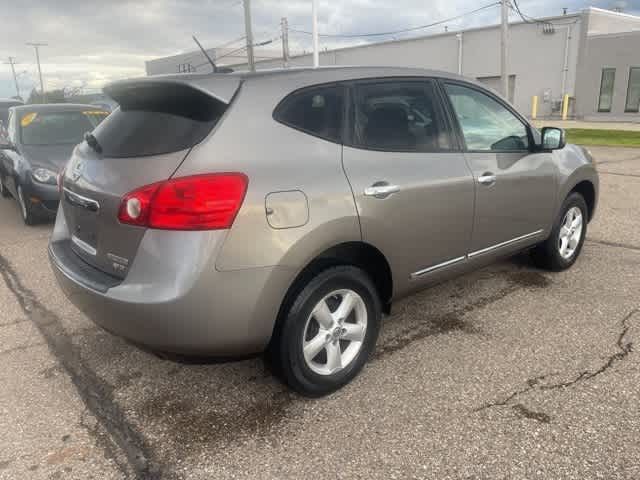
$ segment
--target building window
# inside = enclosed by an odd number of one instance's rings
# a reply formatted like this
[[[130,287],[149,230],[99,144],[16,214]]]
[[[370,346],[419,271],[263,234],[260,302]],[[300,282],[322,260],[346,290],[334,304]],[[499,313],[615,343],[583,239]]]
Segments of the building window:
[[[615,79],[615,74],[616,70],[613,68],[604,68],[602,72],[599,101],[598,106],[598,112],[611,112]]]
[[[640,112],[640,67],[633,67],[630,69],[625,112],[631,112],[636,113]]]

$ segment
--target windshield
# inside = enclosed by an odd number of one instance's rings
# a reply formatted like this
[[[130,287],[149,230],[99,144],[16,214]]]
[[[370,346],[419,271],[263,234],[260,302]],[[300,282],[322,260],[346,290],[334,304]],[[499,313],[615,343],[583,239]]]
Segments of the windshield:
[[[109,113],[97,110],[91,111],[35,112],[23,114],[20,123],[22,145],[48,145],[77,144],[81,142],[85,133],[92,131]]]

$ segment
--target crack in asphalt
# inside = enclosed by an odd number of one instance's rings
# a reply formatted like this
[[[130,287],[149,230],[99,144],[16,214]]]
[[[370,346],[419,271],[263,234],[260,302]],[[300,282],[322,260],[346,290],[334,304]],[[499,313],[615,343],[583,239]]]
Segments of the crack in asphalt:
[[[153,460],[150,448],[142,435],[127,422],[124,412],[115,400],[113,387],[102,379],[82,361],[79,350],[72,342],[59,317],[40,302],[34,293],[23,285],[19,276],[8,261],[0,253],[0,274],[22,309],[37,328],[44,339],[49,349],[70,377],[87,409],[92,413],[108,434],[108,439],[101,435],[93,436],[104,447],[110,443],[104,451],[107,456],[111,458],[126,477],[150,480],[160,478],[161,470]],[[116,444],[127,459],[122,458],[116,451]]]
[[[481,298],[476,301],[453,310],[431,318],[426,322],[422,322],[418,325],[413,324],[405,328],[393,337],[377,347],[373,357],[376,360],[401,350],[419,340],[435,335],[455,331],[471,334],[477,334],[482,333],[479,329],[464,320],[463,316],[476,310],[490,305],[523,288],[545,288],[551,284],[551,280],[539,273],[534,271],[519,270],[514,272],[496,272],[505,274],[512,283],[490,295]]]
[[[586,370],[581,372],[573,379],[568,381],[549,384],[541,383],[547,378],[558,374],[556,373],[546,374],[527,380],[527,386],[510,394],[510,395],[501,400],[488,403],[474,409],[473,412],[479,412],[491,408],[505,406],[509,405],[511,401],[536,389],[540,391],[547,391],[567,388],[583,381],[589,380],[604,373],[611,368],[617,362],[624,360],[633,350],[633,342],[623,342],[630,328],[629,321],[632,317],[640,312],[640,308],[635,308],[624,317],[621,321],[621,330],[616,341],[616,346],[618,350],[607,358],[607,361],[596,370]]]
[[[607,246],[620,248],[625,249],[640,251],[640,246],[636,246],[634,245],[616,242],[612,242],[608,241],[593,239],[586,239],[587,243],[593,243],[602,245]]]

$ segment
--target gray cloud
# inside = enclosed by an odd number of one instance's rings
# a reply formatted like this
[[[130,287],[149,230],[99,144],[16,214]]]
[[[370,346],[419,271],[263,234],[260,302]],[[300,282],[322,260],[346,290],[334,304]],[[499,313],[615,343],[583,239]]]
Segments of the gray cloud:
[[[37,77],[33,50],[24,43],[31,41],[47,42],[49,46],[42,48],[41,59],[47,88],[57,88],[68,85],[98,88],[108,80],[144,74],[144,60],[193,50],[191,35],[196,34],[205,46],[215,46],[242,36],[244,32],[242,7],[239,0],[152,0],[144,1],[122,0],[24,0],[20,2],[5,0],[0,8],[3,36],[0,46],[0,58],[15,56],[21,63],[17,69],[28,73],[21,76],[21,87],[26,94],[35,84]],[[492,1],[458,0],[320,0],[320,31],[327,33],[357,33],[394,30],[433,22],[472,10]],[[279,34],[280,18],[286,16],[292,29],[310,30],[311,0],[253,0],[253,20],[256,40],[269,39]],[[522,10],[530,16],[560,15],[562,5],[573,12],[591,4],[606,8],[623,1],[627,11],[640,11],[640,0],[568,0],[560,4],[552,0],[518,0]],[[448,24],[452,29],[498,22],[498,7]],[[0,97],[15,94],[8,66],[1,65],[0,74]],[[384,39],[322,39],[322,46],[330,48]],[[310,48],[311,37],[303,34],[291,33],[292,50],[299,51]],[[442,26],[427,30],[423,33],[442,31]]]

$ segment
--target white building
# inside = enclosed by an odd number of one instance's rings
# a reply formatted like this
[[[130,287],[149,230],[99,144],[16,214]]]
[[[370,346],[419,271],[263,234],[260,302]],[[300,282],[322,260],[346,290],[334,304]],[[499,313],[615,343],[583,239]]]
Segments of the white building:
[[[533,23],[513,22],[510,26],[508,65],[510,80],[509,98],[521,112],[531,112],[532,96],[539,96],[538,116],[559,115],[564,94],[571,96],[570,116],[591,120],[609,120],[640,121],[640,17],[591,7],[579,13],[541,19]],[[376,65],[418,67],[455,72],[478,79],[494,89],[499,90],[500,60],[500,25],[493,25],[460,31],[323,51],[320,55],[320,65]],[[192,53],[147,62],[147,74],[174,73],[187,70],[180,66],[188,56],[192,65],[198,65],[196,71],[211,71],[201,52]],[[282,58],[261,59],[258,53],[257,68],[262,69],[283,67]],[[307,54],[291,57],[289,66],[311,66],[312,56]],[[223,62],[237,70],[246,69],[246,58],[232,59],[228,57],[231,61]],[[272,51],[267,56],[273,57],[282,55]]]

